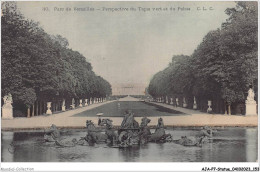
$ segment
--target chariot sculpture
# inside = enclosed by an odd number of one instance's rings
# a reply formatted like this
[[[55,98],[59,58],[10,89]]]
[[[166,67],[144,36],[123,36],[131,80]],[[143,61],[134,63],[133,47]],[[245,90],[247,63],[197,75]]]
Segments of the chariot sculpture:
[[[159,143],[172,142],[186,146],[201,146],[209,141],[212,136],[212,130],[208,127],[204,127],[200,132],[198,136],[191,137],[183,136],[177,140],[173,140],[171,134],[166,134],[164,124],[162,118],[158,118],[158,123],[153,134],[148,126],[151,120],[147,117],[143,117],[140,125],[134,118],[134,114],[129,111],[125,111],[125,116],[123,120],[119,129],[114,128],[111,119],[102,119],[99,125],[104,127],[96,127],[91,120],[86,120],[86,125],[87,133],[85,137],[81,137],[78,141],[77,139],[67,140],[60,137],[60,133],[56,126],[52,125],[50,129],[45,131],[44,140],[47,142],[55,142],[59,146],[66,147],[70,147],[78,145],[87,145],[92,146],[96,144],[105,143],[110,147],[115,148],[126,148],[146,144],[150,142],[155,142]]]

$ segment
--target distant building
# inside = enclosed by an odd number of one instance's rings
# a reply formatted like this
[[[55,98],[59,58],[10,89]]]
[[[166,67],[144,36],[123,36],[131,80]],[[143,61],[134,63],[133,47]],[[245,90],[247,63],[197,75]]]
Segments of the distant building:
[[[112,85],[112,95],[145,95],[145,92],[146,84],[138,83],[132,83],[130,84],[122,83],[120,84],[116,84]]]

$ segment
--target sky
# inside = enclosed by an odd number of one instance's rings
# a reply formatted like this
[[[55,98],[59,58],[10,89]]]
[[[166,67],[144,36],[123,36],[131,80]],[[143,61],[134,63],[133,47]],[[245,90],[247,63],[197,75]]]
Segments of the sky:
[[[122,85],[139,85],[148,86],[149,82],[154,74],[164,69],[171,61],[172,55],[191,55],[208,32],[217,29],[228,17],[224,12],[226,8],[235,6],[235,2],[162,2],[93,2],[34,2],[18,2],[18,7],[25,17],[39,22],[43,29],[49,34],[54,35],[58,34],[68,39],[70,48],[81,53],[92,65],[93,69],[96,74],[101,76],[111,83],[112,87],[116,87]],[[111,8],[121,8],[120,11],[111,11]],[[65,10],[70,7],[70,11]],[[81,8],[81,11],[76,9]]]

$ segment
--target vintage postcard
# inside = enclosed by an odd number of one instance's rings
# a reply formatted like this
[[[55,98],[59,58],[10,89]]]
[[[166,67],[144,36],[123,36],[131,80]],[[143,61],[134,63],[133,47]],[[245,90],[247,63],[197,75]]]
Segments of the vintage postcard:
[[[252,1],[81,1],[1,1],[1,153],[1,171],[44,171],[53,170],[62,171],[113,170],[116,166],[118,170],[154,170],[160,166],[160,170],[183,171],[259,171],[258,156],[258,1]],[[197,162],[190,166],[181,163]],[[121,162],[117,165],[111,163]]]

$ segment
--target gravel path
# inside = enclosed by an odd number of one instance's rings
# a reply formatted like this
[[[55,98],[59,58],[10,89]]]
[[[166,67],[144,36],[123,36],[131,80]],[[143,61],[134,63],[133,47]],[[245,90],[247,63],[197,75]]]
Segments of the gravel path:
[[[152,103],[154,104],[185,113],[187,115],[179,116],[162,116],[165,126],[182,127],[205,126],[205,125],[212,126],[240,126],[245,127],[247,126],[254,127],[258,126],[258,116],[244,116],[216,114],[209,114],[193,110],[178,107],[176,108],[170,105],[159,103]],[[93,104],[89,106],[75,109],[64,112],[59,113],[48,116],[38,116],[30,118],[15,118],[11,120],[1,120],[1,126],[2,130],[27,129],[38,129],[47,128],[54,124],[62,128],[84,128],[86,120],[92,120],[96,125],[98,121],[98,117],[90,117],[86,116],[82,117],[78,117],[72,116],[84,111],[92,109],[115,101],[110,101],[97,104]],[[108,117],[113,120],[113,126],[120,126],[123,118],[121,117]],[[155,117],[149,117],[151,120],[149,126],[156,126],[158,119],[161,116]],[[140,123],[142,117],[134,117]]]

